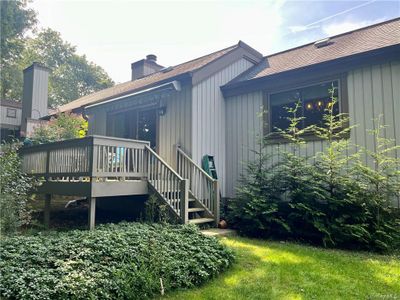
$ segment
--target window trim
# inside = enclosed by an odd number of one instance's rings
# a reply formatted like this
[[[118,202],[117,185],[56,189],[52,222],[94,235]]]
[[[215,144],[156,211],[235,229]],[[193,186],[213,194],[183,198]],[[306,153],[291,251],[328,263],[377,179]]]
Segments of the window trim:
[[[11,118],[17,118],[17,110],[18,109],[14,108],[7,107],[6,110],[6,117]],[[13,112],[13,115],[10,115],[10,112]]]
[[[347,74],[345,73],[330,76],[322,77],[318,78],[296,83],[292,83],[284,87],[277,88],[273,89],[265,89],[263,92],[263,136],[271,135],[267,139],[278,143],[283,142],[287,142],[283,137],[278,134],[272,133],[271,128],[271,122],[272,120],[270,116],[271,109],[270,104],[270,95],[305,88],[320,84],[326,83],[332,81],[338,81],[338,95],[339,113],[349,113],[348,95],[347,82]],[[312,133],[304,134],[304,139],[307,141],[318,140],[322,140]],[[349,127],[349,124],[345,125]]]

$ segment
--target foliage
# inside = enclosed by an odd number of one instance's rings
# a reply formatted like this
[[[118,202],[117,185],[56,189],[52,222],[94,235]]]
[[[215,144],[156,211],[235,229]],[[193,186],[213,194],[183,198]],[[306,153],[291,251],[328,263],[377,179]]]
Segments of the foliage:
[[[37,21],[35,11],[27,8],[27,0],[15,0],[13,1],[0,1],[0,11],[1,15],[0,20],[0,25],[1,31],[0,38],[1,42],[0,47],[1,56],[0,63],[1,74],[0,87],[0,95],[2,99],[20,99],[20,93],[17,97],[15,94],[15,78],[19,78],[19,81],[22,81],[22,72],[19,70],[18,65],[24,46],[24,34],[30,29],[34,28]]]
[[[34,144],[39,144],[46,143],[64,140],[68,139],[81,138],[86,136],[88,128],[88,122],[81,116],[76,114],[70,113],[61,113],[56,118],[52,118],[49,122],[38,127],[34,131],[31,138]]]
[[[169,223],[173,223],[173,224],[178,222],[178,220],[172,216],[166,204],[160,202],[155,194],[151,194],[145,203],[145,219],[146,221],[151,223],[155,222],[163,224]]]
[[[178,288],[189,288],[200,284],[210,279],[232,264],[233,257],[232,252],[214,238],[206,237],[194,226],[122,223],[118,225],[108,225],[100,226],[94,231],[79,231],[40,233],[33,236],[20,236],[3,239],[0,257],[0,292],[2,299],[143,299],[160,293],[160,277],[166,291]]]
[[[398,147],[393,146],[393,142],[383,138],[382,132],[384,128],[379,122],[375,130],[371,131],[375,138],[376,150],[366,149],[361,152],[357,150],[355,145],[351,145],[347,138],[351,129],[347,115],[334,113],[334,107],[337,103],[333,86],[330,91],[331,101],[324,113],[322,125],[299,129],[300,118],[296,117],[298,105],[293,108],[288,108],[290,124],[288,129],[279,131],[287,143],[278,152],[280,157],[274,157],[267,152],[273,146],[268,144],[269,138],[261,140],[256,161],[248,163],[247,172],[243,177],[236,198],[231,202],[230,221],[244,234],[255,236],[265,236],[279,238],[288,238],[331,246],[386,251],[395,248],[400,242],[400,214],[389,204],[393,198],[400,195],[400,164],[393,154]],[[324,144],[323,150],[312,157],[306,157],[301,149],[305,146],[304,133],[312,131]],[[375,168],[365,164],[367,155],[374,162]]]
[[[348,300],[371,299],[398,299],[400,294],[400,256],[387,256],[361,252],[324,249],[286,242],[278,242],[237,237],[228,237],[221,241],[235,251],[236,261],[232,268],[211,282],[195,289],[172,292],[159,299],[177,300],[184,299],[196,300],[211,299],[228,299],[232,300],[263,299],[275,300],[288,299],[344,299]]]
[[[35,27],[37,21],[35,11],[26,8],[27,1],[1,1],[1,68],[2,72],[0,89],[2,99],[22,100],[23,78],[23,70],[34,62],[39,62],[51,69],[49,80],[49,106],[54,108],[99,90],[112,86],[114,83],[104,70],[99,66],[87,60],[86,55],[78,55],[75,47],[62,39],[60,33],[49,28],[36,32]],[[31,29],[34,34],[33,37],[26,37],[25,32]]]
[[[1,170],[0,175],[0,234],[9,234],[14,232],[21,226],[29,223],[30,219],[29,211],[27,209],[28,194],[35,184],[35,181],[21,172],[21,161],[17,152],[20,144],[16,143],[5,143],[1,145],[0,162],[0,166]]]
[[[63,41],[59,32],[48,28],[39,32],[36,37],[26,41],[26,46],[22,54],[22,58],[20,62],[21,67],[24,68],[37,61],[52,69],[49,80],[49,103],[50,107],[57,107],[94,92],[112,86],[113,82],[107,74],[102,68],[87,60],[86,56],[81,56],[76,53],[76,47],[67,42]]]

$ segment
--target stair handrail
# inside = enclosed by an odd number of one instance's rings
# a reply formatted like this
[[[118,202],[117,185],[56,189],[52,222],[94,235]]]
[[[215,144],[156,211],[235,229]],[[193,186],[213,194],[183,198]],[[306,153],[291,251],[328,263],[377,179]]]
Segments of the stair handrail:
[[[193,161],[191,157],[184,152],[180,147],[176,147],[177,153],[177,171],[180,176],[189,180],[189,189],[196,199],[201,202],[214,217],[217,223],[219,222],[219,207],[220,197],[219,192],[218,181],[212,177]]]
[[[189,192],[189,184],[187,179],[183,178],[170,166],[152,149],[146,145],[145,148],[148,154],[147,161],[148,177],[148,181],[153,188],[157,193],[172,209],[181,219],[184,224],[188,223],[188,214]]]

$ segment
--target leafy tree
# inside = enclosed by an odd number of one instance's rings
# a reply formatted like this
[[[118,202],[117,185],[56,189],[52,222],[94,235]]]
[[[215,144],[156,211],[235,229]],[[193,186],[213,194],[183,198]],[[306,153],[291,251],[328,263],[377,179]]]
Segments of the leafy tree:
[[[371,235],[370,239],[371,247],[377,248],[383,250],[389,248],[394,244],[400,245],[400,216],[397,210],[392,206],[392,201],[400,197],[400,159],[396,157],[396,153],[400,148],[400,146],[396,146],[394,139],[385,138],[384,133],[387,126],[382,124],[382,115],[373,121],[376,125],[374,129],[367,131],[374,139],[375,149],[362,149],[364,156],[368,158],[373,162],[373,167],[368,166],[359,159],[353,166],[353,171],[356,176],[357,189],[354,190],[354,197],[358,199],[362,199],[364,207],[369,208],[364,213],[365,217],[368,218],[368,231]]]
[[[400,147],[395,145],[393,140],[385,139],[383,133],[385,128],[378,119],[375,128],[369,132],[374,136],[376,149],[365,149],[361,152],[347,140],[351,129],[348,116],[344,114],[335,114],[334,108],[337,103],[334,87],[330,90],[331,101],[324,113],[322,124],[303,129],[299,126],[304,117],[297,117],[298,104],[288,109],[290,125],[286,130],[277,130],[287,143],[285,147],[287,151],[279,150],[278,163],[273,163],[274,156],[267,155],[268,137],[260,143],[260,148],[256,153],[257,160],[247,164],[247,173],[243,175],[236,199],[232,199],[229,221],[244,234],[251,235],[295,239],[330,246],[386,251],[400,246],[400,214],[391,205],[391,201],[400,195],[400,160],[396,158],[395,153]],[[323,150],[312,157],[305,157],[301,150],[305,143],[305,135],[309,130],[324,142]],[[365,165],[361,154],[370,158],[374,162],[374,166]]]
[[[86,136],[87,131],[88,127],[88,122],[81,116],[76,114],[68,113],[63,113],[54,118],[53,118],[46,124],[40,126],[35,129],[31,138],[34,144],[39,144],[46,143],[64,140],[69,139],[80,138]]]
[[[76,53],[76,48],[69,43],[62,40],[60,33],[50,29],[46,29],[39,32],[37,36],[27,41],[25,49],[22,54],[22,59],[20,65],[22,70],[36,60],[41,63],[52,69],[49,80],[49,107],[55,107],[62,105],[86,95],[105,88],[112,86],[114,83],[102,68],[87,60],[85,55],[81,56]]]
[[[27,1],[23,0],[16,0],[14,1],[0,1],[0,23],[1,31],[0,38],[1,54],[0,65],[1,69],[0,92],[0,96],[4,99],[20,99],[21,94],[19,85],[18,84],[22,82],[22,74],[18,66],[24,46],[24,35],[29,29],[33,29],[37,21],[35,11],[27,8]]]

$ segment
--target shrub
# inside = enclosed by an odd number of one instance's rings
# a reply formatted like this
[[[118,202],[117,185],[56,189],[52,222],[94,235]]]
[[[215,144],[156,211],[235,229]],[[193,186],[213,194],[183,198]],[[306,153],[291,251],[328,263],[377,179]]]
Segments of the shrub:
[[[400,196],[400,164],[393,154],[398,147],[393,146],[394,142],[384,139],[382,132],[384,128],[378,120],[376,129],[370,132],[375,138],[376,151],[366,149],[359,151],[347,139],[350,129],[348,115],[333,113],[336,100],[333,87],[331,92],[331,104],[326,108],[322,125],[301,129],[297,128],[301,118],[296,117],[297,106],[287,110],[291,114],[289,129],[279,131],[282,137],[286,139],[288,150],[279,152],[278,163],[272,164],[273,157],[267,155],[265,147],[268,143],[268,138],[260,140],[260,149],[256,152],[258,159],[247,166],[247,173],[242,179],[235,199],[231,201],[230,222],[244,234],[248,235],[295,239],[330,246],[386,251],[395,248],[400,242],[400,215],[390,204],[392,198]],[[305,143],[303,138],[305,131],[311,131],[325,142],[324,150],[311,157],[306,157],[301,154],[301,149]],[[374,162],[374,168],[364,164],[366,155]]]
[[[111,224],[100,226],[94,231],[80,231],[40,233],[33,236],[19,236],[2,239],[2,251],[0,255],[0,293],[2,298],[9,299],[144,299],[161,293],[160,277],[166,291],[178,288],[188,288],[201,284],[228,267],[233,261],[233,253],[214,238],[206,237],[194,226],[182,225],[167,225],[131,223],[123,223],[116,225]]]
[[[14,232],[21,226],[29,223],[30,219],[30,215],[27,207],[28,194],[29,192],[35,184],[34,180],[21,172],[21,161],[17,151],[20,145],[19,143],[15,142],[11,143],[5,143],[1,145],[0,162],[0,166],[1,170],[0,175],[0,234],[9,234]]]
[[[34,144],[39,144],[52,142],[83,137],[87,134],[88,126],[88,122],[81,116],[76,114],[70,113],[62,113],[57,116],[57,118],[53,118],[47,123],[35,128],[31,138]]]

